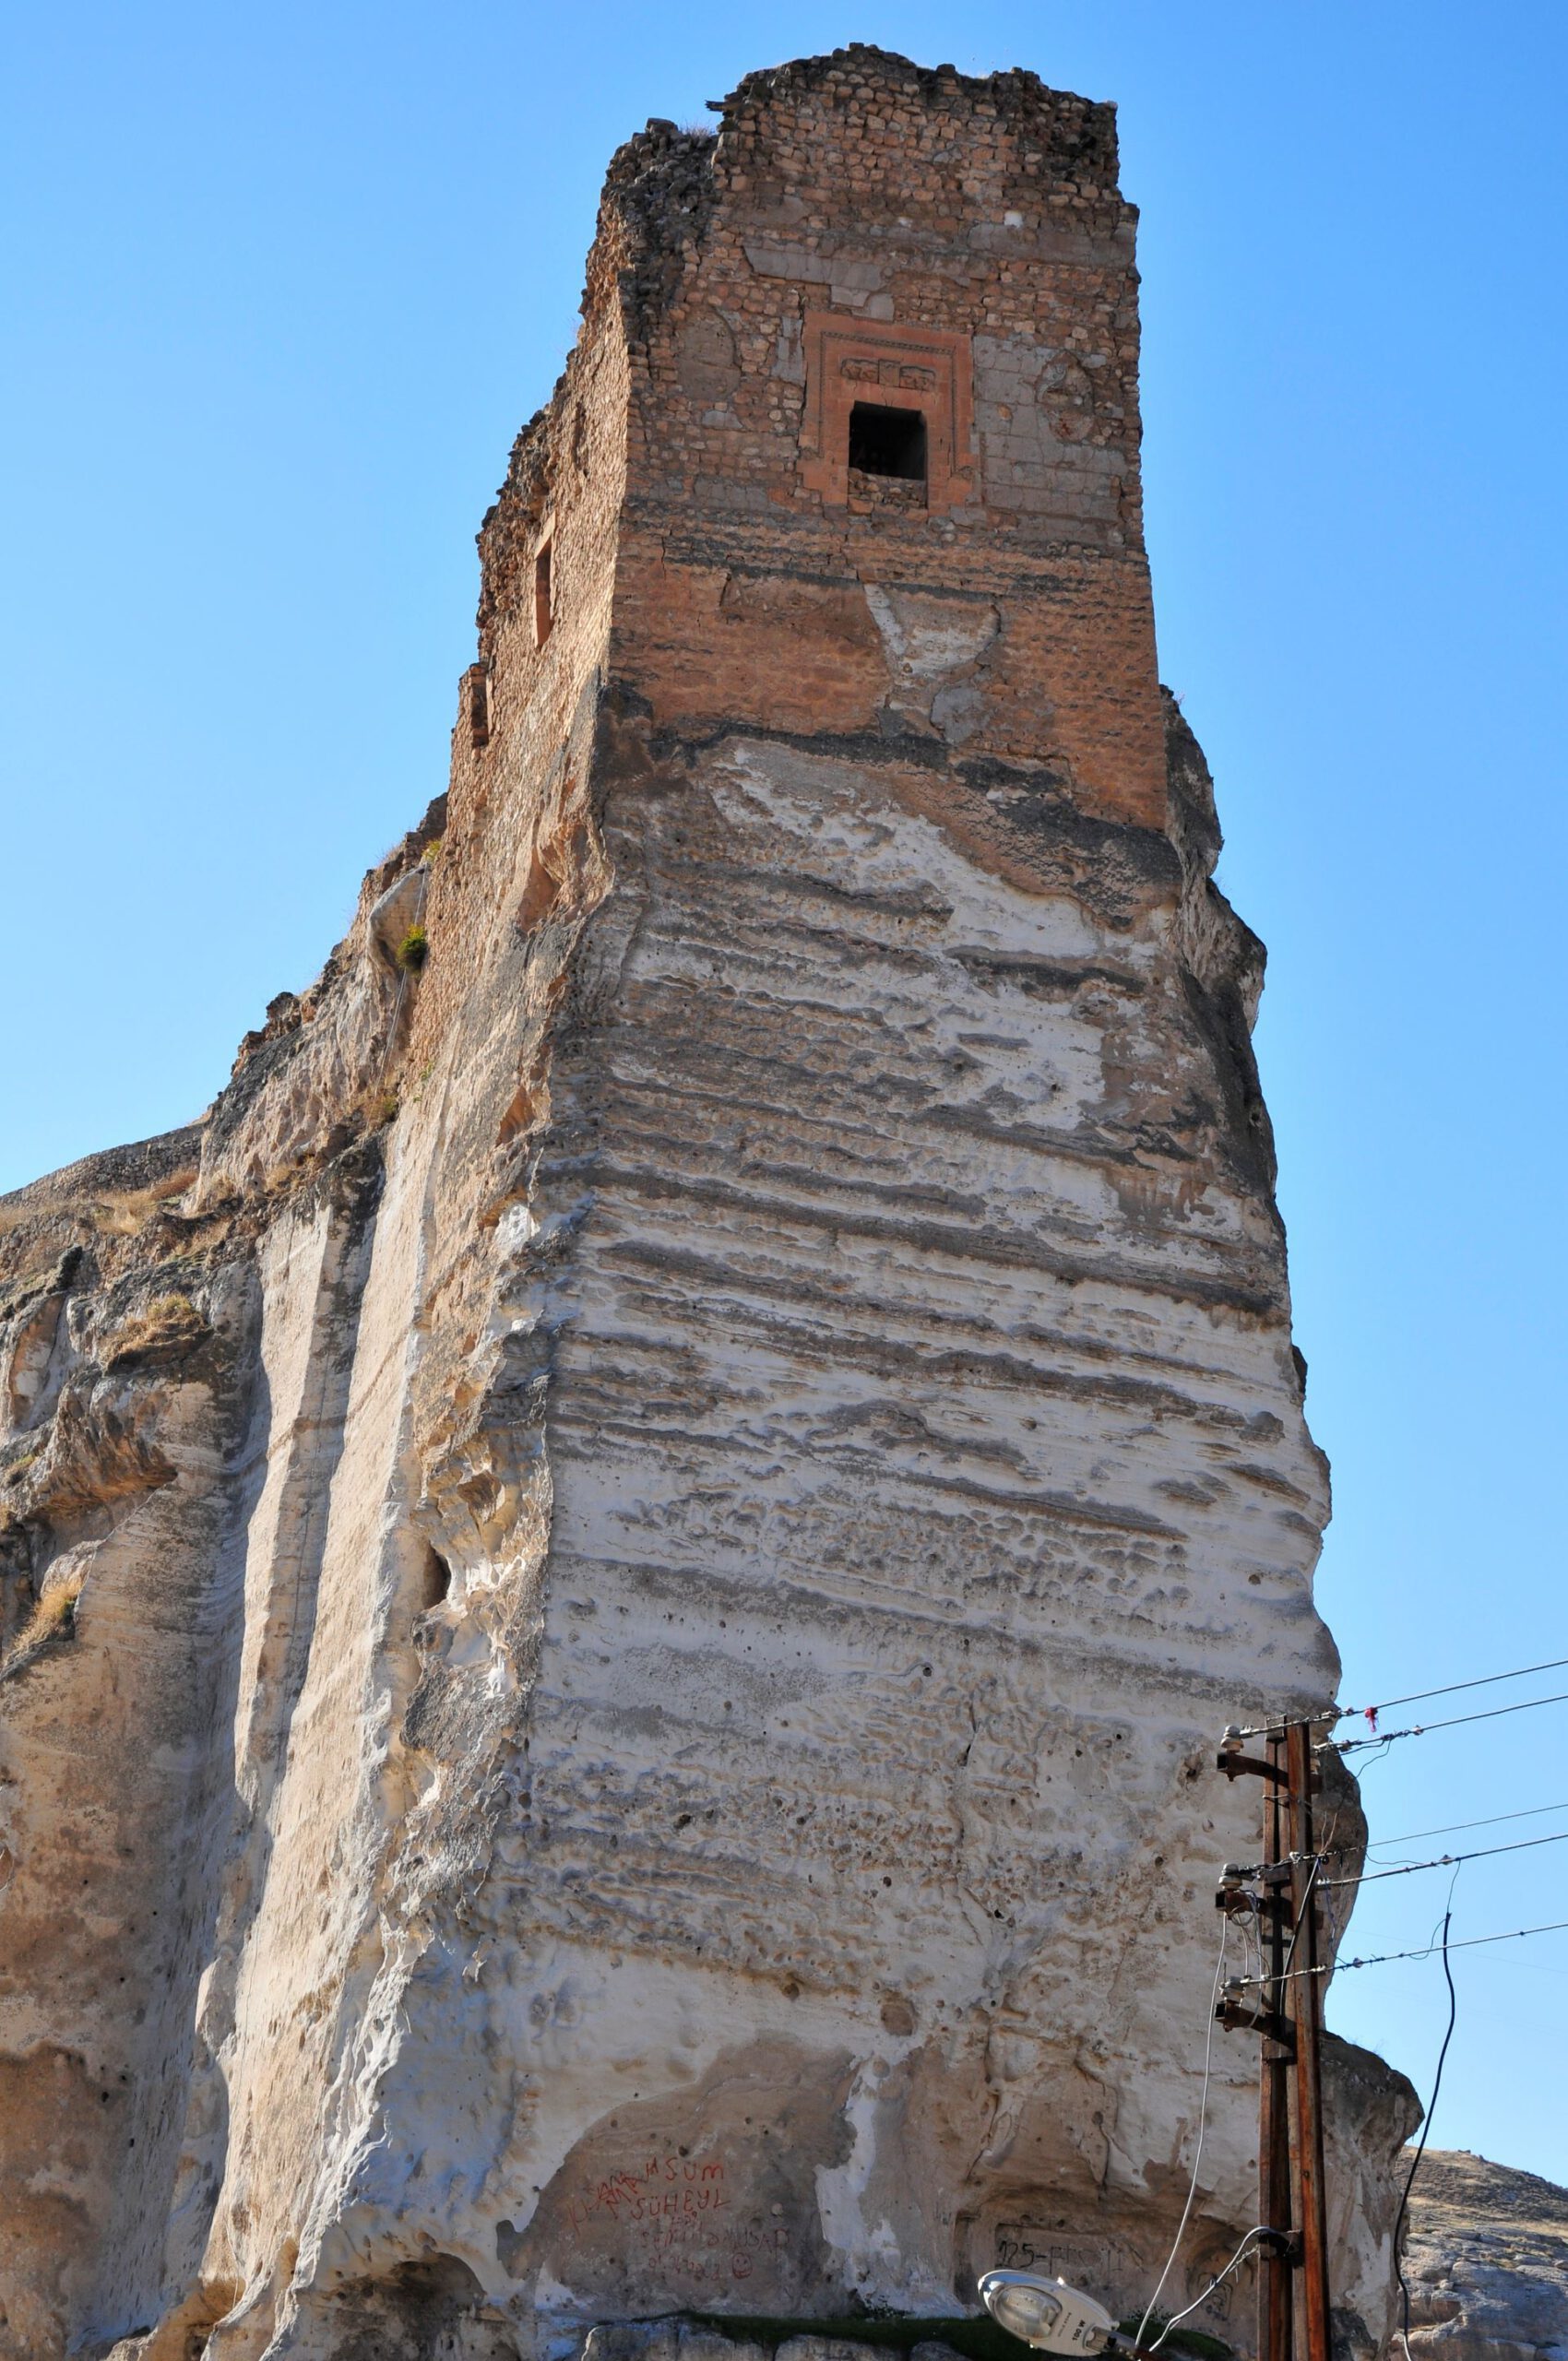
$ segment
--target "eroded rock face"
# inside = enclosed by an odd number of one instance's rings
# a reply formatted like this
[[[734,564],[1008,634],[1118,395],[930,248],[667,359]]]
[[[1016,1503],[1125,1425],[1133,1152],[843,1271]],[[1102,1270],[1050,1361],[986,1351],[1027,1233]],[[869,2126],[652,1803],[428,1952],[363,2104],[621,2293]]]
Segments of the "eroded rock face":
[[[1428,2151],[1418,2171],[1411,2198],[1404,2271],[1410,2289],[1411,2361],[1550,2361],[1568,2353],[1568,2192],[1536,2176],[1500,2166],[1467,2153]]]
[[[1124,2311],[1149,2291],[1187,2193],[1216,1940],[1214,1868],[1253,1846],[1253,1807],[1212,1769],[1223,1723],[1327,1697],[1336,1665],[1310,1595],[1328,1489],[1303,1419],[1267,1129],[1249,1043],[1262,952],[1209,881],[1219,840],[1203,756],[1158,681],[1138,515],[1135,279],[1110,113],[1016,74],[976,82],[857,50],[742,83],[714,142],[654,125],[612,167],[576,348],[484,526],[480,660],[465,679],[448,796],[366,882],[354,928],[308,994],[279,999],[201,1125],[74,1169],[6,1202],[4,1984],[4,2353],[242,2356],[493,2355],[576,2349],[589,2326],[689,2311],[824,2320],[869,2304],[935,2319],[972,2306],[975,2273],[1001,2260],[1060,2270]],[[1336,2076],[1336,2300],[1352,2349],[1384,2334],[1404,2085],[1357,2052]],[[1194,2228],[1170,2287],[1196,2296],[1255,2215],[1253,2047],[1221,2036]],[[1245,2284],[1207,2322],[1248,2342]]]

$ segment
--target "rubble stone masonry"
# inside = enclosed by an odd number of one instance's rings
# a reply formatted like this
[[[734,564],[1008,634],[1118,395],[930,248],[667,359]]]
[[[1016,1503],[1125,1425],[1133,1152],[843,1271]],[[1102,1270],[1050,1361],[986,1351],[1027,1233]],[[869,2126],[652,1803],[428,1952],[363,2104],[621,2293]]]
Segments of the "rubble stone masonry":
[[[1216,1938],[1213,1873],[1253,1844],[1250,1805],[1213,1771],[1222,1724],[1330,1697],[1337,1667],[1311,1597],[1328,1486],[1304,1422],[1267,1124],[1249,1041],[1263,953],[1210,882],[1220,843],[1204,758],[1158,679],[1140,519],[1134,213],[1119,195],[1113,112],[1014,72],[977,80],[858,47],[747,77],[706,134],[653,122],[611,166],[574,353],[484,522],[478,658],[462,682],[447,792],[367,880],[353,927],[308,992],[280,994],[197,1125],[60,1173],[0,1204],[0,2356],[235,2361],[567,2360],[592,2329],[691,2313],[796,2323],[974,2310],[976,2273],[999,2261],[1058,2270],[1123,2312],[1148,2296],[1192,2174]],[[1393,2159],[1411,2118],[1406,2085],[1342,2045],[1331,2058],[1335,2296],[1346,2355],[1371,2361],[1387,2329]],[[1197,2297],[1254,2215],[1253,2048],[1219,2036],[1194,2215],[1165,2299]],[[1209,2303],[1206,2326],[1250,2346],[1246,2274]],[[1361,1826],[1349,1787],[1331,1798],[1343,1844]]]

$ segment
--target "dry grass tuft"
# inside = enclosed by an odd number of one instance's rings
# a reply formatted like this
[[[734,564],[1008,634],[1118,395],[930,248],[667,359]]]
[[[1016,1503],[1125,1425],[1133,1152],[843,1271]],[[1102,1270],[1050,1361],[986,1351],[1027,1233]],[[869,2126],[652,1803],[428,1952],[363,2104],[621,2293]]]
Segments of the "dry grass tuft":
[[[171,1291],[152,1299],[117,1330],[110,1339],[104,1366],[110,1367],[132,1356],[157,1347],[194,1344],[208,1333],[208,1324],[190,1297]]]
[[[84,1571],[78,1567],[54,1584],[47,1583],[32,1611],[0,1664],[0,1679],[39,1653],[48,1643],[73,1636],[78,1598],[84,1581]]]

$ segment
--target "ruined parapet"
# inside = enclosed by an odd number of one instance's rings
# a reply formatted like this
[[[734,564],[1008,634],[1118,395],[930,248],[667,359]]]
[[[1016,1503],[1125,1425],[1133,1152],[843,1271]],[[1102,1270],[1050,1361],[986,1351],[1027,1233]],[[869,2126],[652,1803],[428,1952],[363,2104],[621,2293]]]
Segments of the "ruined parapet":
[[[687,2313],[826,2323],[869,2306],[936,2321],[973,2308],[976,2272],[1011,2260],[1058,2269],[1124,2311],[1164,2262],[1191,2169],[1213,1956],[1212,1870],[1252,1845],[1248,1803],[1213,1775],[1213,1734],[1238,1714],[1320,1703],[1336,1667],[1310,1596],[1327,1483],[1303,1419],[1266,1123],[1249,1044],[1262,953],[1209,881],[1219,841],[1203,756],[1158,682],[1138,496],[1134,218],[1117,192],[1112,113],[1016,73],[977,81],[859,48],[747,78],[708,137],[654,124],[612,166],[576,350],[483,526],[479,658],[463,680],[448,797],[378,871],[319,985],[277,1004],[195,1140],[140,1157],[140,1192],[69,1176],[8,1201],[16,1331],[10,1592],[19,1630],[69,1575],[72,1615],[8,1681],[5,2047],[20,2100],[0,2121],[30,2203],[4,2259],[13,2354],[125,2336],[126,2355],[564,2353],[595,2327]],[[1386,2163],[1408,2116],[1359,2052],[1338,2125],[1341,2328],[1363,2355],[1384,2331]],[[1254,2216],[1252,2053],[1220,2044],[1194,2223],[1171,2285],[1196,2296]],[[151,1477],[101,1499],[111,1441]],[[1247,2344],[1245,2282],[1206,2320]]]

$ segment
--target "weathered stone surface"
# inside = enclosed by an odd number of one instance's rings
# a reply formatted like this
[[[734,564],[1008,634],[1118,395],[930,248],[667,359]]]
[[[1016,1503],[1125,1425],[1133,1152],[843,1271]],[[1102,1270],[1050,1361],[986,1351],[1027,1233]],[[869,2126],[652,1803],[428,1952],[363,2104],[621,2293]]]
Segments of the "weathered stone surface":
[[[1262,951],[1210,883],[1219,838],[1203,756],[1158,681],[1138,505],[1134,274],[1110,113],[1014,74],[975,82],[859,49],[747,79],[712,141],[653,125],[612,166],[576,347],[483,527],[480,660],[465,678],[447,797],[365,883],[355,924],[310,992],[279,998],[200,1126],[63,1173],[4,1203],[4,1845],[2,2354],[108,2347],[148,2360],[566,2353],[589,2331],[690,2312],[827,2323],[871,2304],[935,2320],[973,2305],[975,2273],[998,2260],[1041,2262],[1125,2309],[1148,2292],[1187,2192],[1213,1969],[1215,1866],[1253,1847],[1252,1806],[1212,1770],[1224,1721],[1323,1701],[1336,1667],[1310,1592],[1328,1489],[1303,1419],[1267,1127],[1249,1042]],[[1404,2086],[1360,2052],[1338,2074],[1336,2290],[1350,2346],[1374,2349],[1386,2321],[1392,2161],[1411,2122]],[[1255,2215],[1252,2045],[1218,2037],[1198,2208],[1170,2287],[1195,2297]],[[850,413],[865,397],[925,421],[925,481],[848,466]],[[1206,2317],[1245,2343],[1245,2283]]]
[[[1412,2189],[1404,2269],[1410,2291],[1410,2353],[1414,2361],[1554,2361],[1568,2351],[1568,2191],[1535,2176],[1501,2166],[1467,2153],[1428,2151]]]

